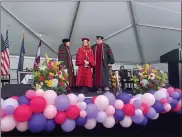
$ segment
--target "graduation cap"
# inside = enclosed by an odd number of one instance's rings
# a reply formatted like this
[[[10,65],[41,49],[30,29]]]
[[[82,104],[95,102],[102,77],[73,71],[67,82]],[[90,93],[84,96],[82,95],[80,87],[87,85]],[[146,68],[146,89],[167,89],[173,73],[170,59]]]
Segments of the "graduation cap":
[[[97,39],[102,39],[103,41],[104,37],[102,36],[96,36]]]
[[[63,43],[70,42],[70,39],[63,39],[62,41]]]
[[[89,38],[82,38],[82,42],[83,41],[85,40],[90,41]]]

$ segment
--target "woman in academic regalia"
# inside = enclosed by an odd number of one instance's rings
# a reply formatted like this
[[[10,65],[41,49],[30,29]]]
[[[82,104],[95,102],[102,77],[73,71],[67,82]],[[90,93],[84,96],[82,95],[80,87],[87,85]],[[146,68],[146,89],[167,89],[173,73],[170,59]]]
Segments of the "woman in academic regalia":
[[[88,92],[88,88],[92,87],[92,69],[95,65],[93,50],[90,48],[89,44],[90,40],[87,38],[82,38],[82,45],[78,50],[76,56],[76,66],[78,66],[78,71],[76,81],[76,86],[78,86],[82,88],[82,92]]]

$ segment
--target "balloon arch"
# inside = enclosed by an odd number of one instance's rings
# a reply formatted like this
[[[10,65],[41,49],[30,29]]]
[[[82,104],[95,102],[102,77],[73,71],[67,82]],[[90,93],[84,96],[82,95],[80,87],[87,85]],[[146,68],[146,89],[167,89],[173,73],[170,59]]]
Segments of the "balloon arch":
[[[84,94],[74,95],[76,94],[60,95],[58,96],[55,91],[51,90],[44,91],[41,89],[36,91],[28,90],[25,95],[20,97],[14,96],[4,100],[1,97],[1,132],[8,132],[16,128],[19,132],[24,132],[28,130],[34,133],[45,131],[50,132],[54,130],[56,124],[60,125],[63,131],[68,132],[73,131],[76,126],[83,126],[89,130],[93,129],[97,123],[101,123],[107,128],[112,128],[116,122],[119,122],[121,126],[126,128],[131,126],[133,123],[142,125],[146,125],[149,119],[154,120],[158,118],[160,113],[166,113],[170,111],[176,112],[181,114],[181,99],[182,90],[169,87],[168,89],[162,88],[157,91],[150,91],[144,94],[138,94],[134,96],[125,92],[121,92],[116,98],[112,93],[108,92],[105,93],[96,97],[89,98],[85,98]]]

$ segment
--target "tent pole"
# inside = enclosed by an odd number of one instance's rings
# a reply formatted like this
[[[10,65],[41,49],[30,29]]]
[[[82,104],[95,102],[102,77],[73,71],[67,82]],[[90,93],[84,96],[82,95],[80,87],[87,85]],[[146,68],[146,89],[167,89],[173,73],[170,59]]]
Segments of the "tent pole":
[[[57,50],[56,50],[49,45],[42,37],[40,38],[39,34],[38,36],[37,33],[28,26],[22,21],[19,19],[8,10],[3,6],[1,4],[2,9],[5,11],[12,17],[17,21],[30,32],[36,37],[39,39],[41,39],[41,41],[52,51],[57,54],[58,54]]]
[[[75,12],[72,23],[71,28],[69,35],[69,38],[71,42],[71,40],[73,31],[75,24],[78,13],[80,4],[80,0],[79,2],[78,0]]]
[[[142,64],[146,63],[145,62],[145,58],[143,52],[143,48],[141,42],[141,41],[138,30],[136,21],[136,17],[134,13],[134,6],[130,0],[129,2],[129,6],[131,14],[131,18],[133,23],[134,28],[134,32],[136,39],[138,49]]]

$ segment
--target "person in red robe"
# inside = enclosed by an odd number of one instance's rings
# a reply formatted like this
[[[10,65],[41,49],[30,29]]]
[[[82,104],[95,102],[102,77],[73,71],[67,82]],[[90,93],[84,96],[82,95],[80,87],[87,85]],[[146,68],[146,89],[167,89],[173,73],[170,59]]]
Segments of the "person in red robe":
[[[88,92],[88,88],[91,88],[92,86],[92,69],[95,65],[93,50],[90,48],[89,44],[90,40],[87,38],[82,38],[83,43],[81,47],[78,50],[76,56],[76,66],[78,66],[78,69],[76,81],[76,86],[80,87],[82,88],[82,92]]]

